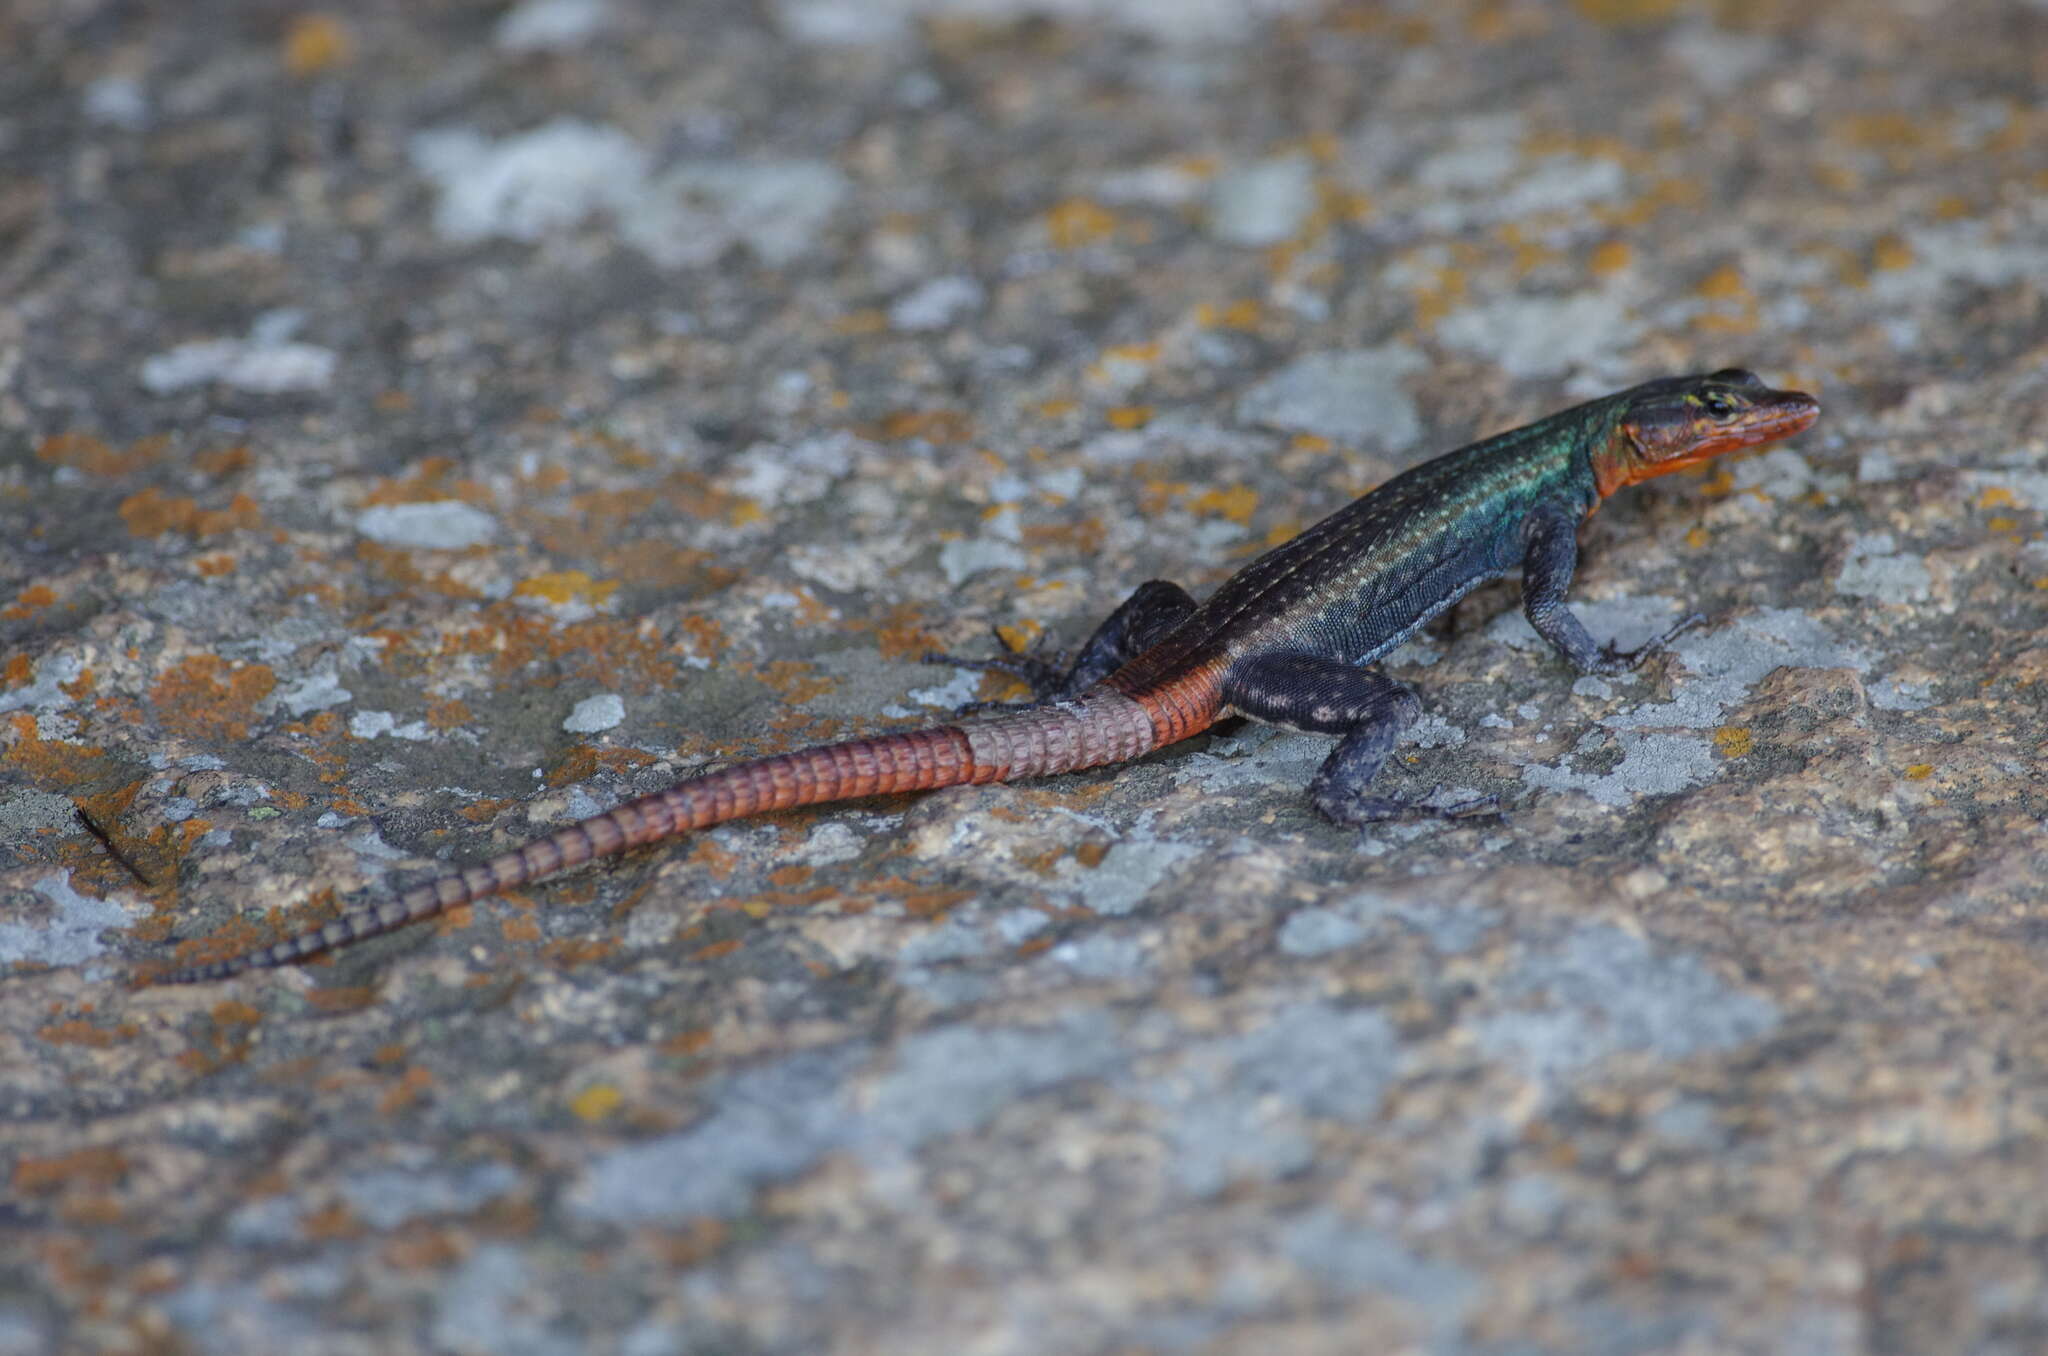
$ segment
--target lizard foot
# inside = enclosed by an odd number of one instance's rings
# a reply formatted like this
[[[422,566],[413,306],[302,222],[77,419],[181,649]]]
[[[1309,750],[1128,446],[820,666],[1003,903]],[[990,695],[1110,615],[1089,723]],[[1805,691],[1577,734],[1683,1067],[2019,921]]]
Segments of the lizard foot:
[[[1064,692],[1070,659],[1064,651],[1036,646],[1026,651],[1015,647],[997,631],[996,638],[1003,652],[993,656],[963,656],[931,651],[922,656],[922,662],[974,671],[999,673],[1022,681],[1033,690],[1033,703],[985,702],[969,703],[959,709],[959,714],[972,714],[977,711],[1027,705],[1047,700]]]
[[[1614,675],[1635,670],[1650,658],[1667,648],[1673,639],[1706,621],[1703,614],[1695,613],[1684,617],[1660,634],[1644,644],[1631,650],[1619,650],[1612,641],[1601,647],[1596,663],[1591,672],[1600,675]]]

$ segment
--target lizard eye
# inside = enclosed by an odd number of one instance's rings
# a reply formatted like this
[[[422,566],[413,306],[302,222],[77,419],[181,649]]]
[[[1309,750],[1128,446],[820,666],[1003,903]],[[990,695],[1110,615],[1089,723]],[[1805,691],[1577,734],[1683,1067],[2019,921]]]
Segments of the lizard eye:
[[[1737,403],[1728,395],[1719,391],[1711,391],[1704,395],[1701,402],[1706,412],[1716,420],[1725,420],[1733,417],[1738,409]]]

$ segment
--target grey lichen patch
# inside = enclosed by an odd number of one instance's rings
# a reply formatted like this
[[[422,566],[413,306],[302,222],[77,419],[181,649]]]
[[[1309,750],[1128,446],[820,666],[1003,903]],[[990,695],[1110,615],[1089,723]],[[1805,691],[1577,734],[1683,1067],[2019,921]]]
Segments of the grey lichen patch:
[[[605,30],[611,17],[609,0],[522,0],[519,4],[504,14],[494,30],[494,43],[502,50],[518,53],[573,50]]]
[[[10,912],[10,921],[0,922],[0,966],[24,962],[55,966],[80,964],[108,951],[99,935],[107,930],[128,926],[135,920],[125,907],[111,899],[98,899],[81,894],[71,886],[69,872],[51,872],[32,882],[30,889],[42,903]]]
[[[998,537],[985,537],[949,541],[942,546],[938,554],[938,565],[948,584],[957,586],[978,575],[993,570],[1021,571],[1027,567],[1029,559],[1020,547]]]
[[[1581,739],[1579,749],[1555,766],[1529,765],[1521,771],[1524,782],[1545,789],[1583,791],[1604,805],[1622,807],[1639,795],[1665,795],[1705,783],[1719,775],[1722,765],[1707,740],[1682,731],[1715,729],[1765,675],[1780,667],[1868,669],[1869,661],[1863,650],[1836,642],[1826,629],[1806,614],[1788,609],[1760,609],[1723,628],[1685,633],[1671,647],[1684,666],[1683,676],[1674,679],[1672,700],[1619,709],[1598,719],[1607,734],[1590,733]],[[1659,610],[1670,600],[1633,600],[1624,611],[1637,611],[1618,643],[1629,644],[1656,632],[1656,620],[1636,610],[1637,603],[1654,602]],[[1497,622],[1494,633],[1513,643],[1530,644],[1537,639],[1518,616]],[[1621,620],[1597,603],[1578,608],[1597,636]],[[1592,770],[1574,765],[1589,754],[1604,751],[1610,744],[1621,752],[1619,760]]]
[[[1764,608],[1738,618],[1732,626],[1692,631],[1677,638],[1671,647],[1685,665],[1687,679],[1675,683],[1671,702],[1641,706],[1603,717],[1602,723],[1610,728],[1712,728],[1720,725],[1728,709],[1742,701],[1753,685],[1777,668],[1847,668],[1862,672],[1871,665],[1867,650],[1838,640],[1812,616],[1794,609]]]
[[[1242,422],[1321,436],[1349,446],[1405,451],[1421,437],[1420,415],[1404,384],[1407,377],[1426,366],[1421,353],[1398,341],[1372,349],[1312,353],[1301,356],[1247,390],[1238,401],[1236,414]]]
[[[80,827],[74,803],[67,798],[31,788],[20,788],[0,797],[0,844],[26,844],[38,835],[50,833],[66,834],[78,831]]]
[[[561,1306],[526,1253],[512,1244],[495,1242],[482,1245],[455,1269],[435,1296],[431,1335],[436,1348],[454,1352],[504,1352],[532,1356],[564,1356],[585,1349],[581,1339],[551,1322]]]
[[[498,522],[491,514],[456,500],[377,505],[360,512],[354,522],[355,531],[383,545],[412,549],[459,550],[488,543],[498,532]]]
[[[573,119],[557,119],[533,130],[494,141],[466,128],[417,133],[410,142],[411,159],[441,190],[434,223],[444,237],[463,243],[498,237],[530,242],[574,225],[601,208],[624,211],[643,189],[649,166],[647,156],[622,130]]]
[[[1214,739],[1210,749],[1178,760],[1173,771],[1177,779],[1184,779],[1208,793],[1282,785],[1305,785],[1333,746],[1328,736],[1296,734],[1252,723],[1236,735]]]
[[[1276,944],[1283,954],[1300,958],[1316,957],[1366,942],[1383,940],[1403,932],[1415,933],[1441,954],[1452,955],[1470,950],[1499,920],[1493,909],[1439,900],[1402,900],[1376,890],[1365,890],[1326,904],[1299,910],[1289,917],[1276,936]]]
[[[354,699],[351,690],[342,686],[335,668],[330,663],[291,687],[276,692],[274,699],[281,708],[295,717],[302,717],[314,712],[346,704]]]
[[[1282,1008],[1265,1022],[1237,1036],[1194,1044],[1150,1065],[1137,1091],[1164,1114],[1176,1184],[1189,1193],[1207,1196],[1239,1180],[1271,1180],[1305,1168],[1315,1157],[1309,1121],[1319,1118],[1357,1124],[1372,1119],[1398,1069],[1401,1047],[1391,1022],[1378,1010],[1308,1002]]]
[[[612,1151],[594,1162],[570,1192],[570,1209],[588,1219],[630,1223],[731,1215],[743,1209],[759,1185],[798,1174],[835,1149],[893,1158],[936,1138],[974,1128],[1017,1099],[1068,1080],[1099,1075],[1124,1058],[1116,1031],[1101,1014],[1079,1013],[1054,1028],[940,1027],[902,1042],[890,1070],[863,1090],[852,1077],[865,1053],[855,1048],[809,1053],[736,1075],[716,1089],[716,1112],[691,1129]]]
[[[324,391],[333,381],[340,357],[333,349],[289,339],[302,317],[295,311],[276,311],[258,319],[246,339],[214,339],[184,343],[144,360],[138,373],[141,384],[150,394],[162,396],[215,382],[249,393],[263,395]]]
[[[419,1218],[469,1214],[516,1190],[520,1176],[507,1164],[484,1161],[449,1170],[436,1170],[425,1166],[374,1169],[341,1180],[340,1189],[352,1212],[375,1229],[390,1231]]]
[[[1777,1006],[1766,998],[1731,987],[1695,956],[1651,945],[1641,937],[1608,924],[1584,924],[1552,944],[1527,946],[1495,989],[1501,1007],[1476,1022],[1479,1047],[1543,1086],[1553,1088],[1583,1069],[1616,1054],[1637,1052],[1668,1060],[1730,1049],[1768,1034],[1781,1020]]]
[[[1347,948],[1365,940],[1369,934],[1367,923],[1339,909],[1316,907],[1299,910],[1289,916],[1276,937],[1276,944],[1283,954],[1300,958],[1317,957]]]
[[[621,234],[663,268],[690,268],[710,264],[735,243],[747,248],[766,265],[787,266],[811,251],[852,187],[843,171],[823,160],[758,159],[739,161],[705,161],[682,164],[651,180],[621,210]]]
[[[1380,1295],[1412,1312],[1420,1327],[1438,1340],[1450,1339],[1480,1291],[1479,1279],[1467,1268],[1422,1257],[1387,1232],[1351,1220],[1333,1206],[1319,1206],[1284,1223],[1279,1234],[1280,1251],[1334,1296]]]
[[[891,326],[898,331],[919,332],[943,330],[972,316],[981,310],[987,295],[980,282],[971,277],[951,275],[924,281],[892,303],[888,313]]]
[[[1437,331],[1446,344],[1496,363],[1511,375],[1528,378],[1553,377],[1580,370],[1598,375],[1621,370],[1625,353],[1640,335],[1641,327],[1626,307],[1603,293],[1585,292],[1559,296],[1509,296],[1458,310],[1445,318]]]
[[[1857,535],[1849,544],[1846,557],[1835,581],[1836,590],[1845,595],[1870,598],[1879,602],[1897,605],[1928,600],[1933,594],[1932,576],[1922,557],[1899,552],[1893,534],[1880,532]]]
[[[1719,773],[1711,745],[1704,738],[1672,732],[1621,730],[1614,733],[1622,752],[1621,760],[1603,772],[1593,773],[1576,770],[1569,755],[1557,766],[1529,765],[1521,772],[1525,783],[1541,789],[1582,791],[1604,806],[1623,807],[1640,795],[1669,795],[1706,782]]]
[[[1218,176],[1213,184],[1209,204],[1211,233],[1226,243],[1250,248],[1277,245],[1301,232],[1317,203],[1314,162],[1305,153],[1278,157],[1237,168]]]
[[[1147,948],[1140,938],[1106,932],[1092,932],[1054,945],[1046,953],[1049,962],[1081,978],[1092,980],[1133,980],[1147,973]]]
[[[1113,0],[955,0],[878,0],[850,7],[839,0],[776,0],[774,10],[788,34],[802,41],[834,45],[882,43],[910,38],[920,20],[949,18],[999,25],[1055,13],[1070,22],[1107,24],[1166,43],[1223,43],[1246,38],[1272,18],[1311,7],[1303,0]]]
[[[75,699],[64,689],[75,683],[86,667],[86,660],[76,653],[58,652],[45,655],[34,663],[31,680],[26,684],[0,693],[0,713],[24,709],[46,712],[62,711],[72,706]]]
[[[1094,868],[1084,867],[1070,860],[1061,862],[1060,877],[1063,883],[1080,888],[1078,902],[1095,913],[1112,917],[1131,913],[1147,900],[1167,879],[1200,853],[1197,844],[1166,839],[1135,831],[1116,843]]]
[[[604,693],[581,699],[562,723],[562,728],[570,733],[593,734],[616,728],[626,720],[623,699],[615,693]]]

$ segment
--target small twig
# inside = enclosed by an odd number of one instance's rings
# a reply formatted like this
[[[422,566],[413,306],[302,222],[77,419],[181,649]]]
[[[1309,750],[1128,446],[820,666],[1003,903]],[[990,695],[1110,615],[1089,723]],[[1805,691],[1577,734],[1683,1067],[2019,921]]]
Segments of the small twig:
[[[111,837],[92,817],[84,808],[74,802],[74,812],[87,831],[101,844],[111,858],[136,879],[146,889],[155,890],[154,884],[129,857],[124,854]]]

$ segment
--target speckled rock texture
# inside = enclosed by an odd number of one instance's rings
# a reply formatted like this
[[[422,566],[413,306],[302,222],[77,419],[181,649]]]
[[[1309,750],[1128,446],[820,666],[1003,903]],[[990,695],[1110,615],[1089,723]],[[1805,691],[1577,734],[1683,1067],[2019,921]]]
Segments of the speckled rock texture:
[[[470,0],[353,6],[14,0],[0,15],[0,1352],[977,1353],[2022,1353],[2048,1350],[2048,102],[2048,6],[2032,3],[1226,0]],[[1428,712],[1383,780],[1395,796],[1500,794],[1507,819],[1333,829],[1301,793],[1329,741],[1231,725],[1120,770],[777,815],[592,868],[303,967],[181,989],[138,984],[152,969],[222,957],[725,759],[925,721],[1013,688],[918,662],[927,649],[1072,642],[1145,578],[1210,587],[1248,557],[1421,458],[1638,379],[1736,363],[1823,397],[1822,423],[1795,442],[1630,491],[1587,527],[1574,598],[1596,636],[1632,643],[1696,608],[1708,621],[1632,677],[1577,680],[1526,628],[1512,580],[1478,591],[1393,658]]]

